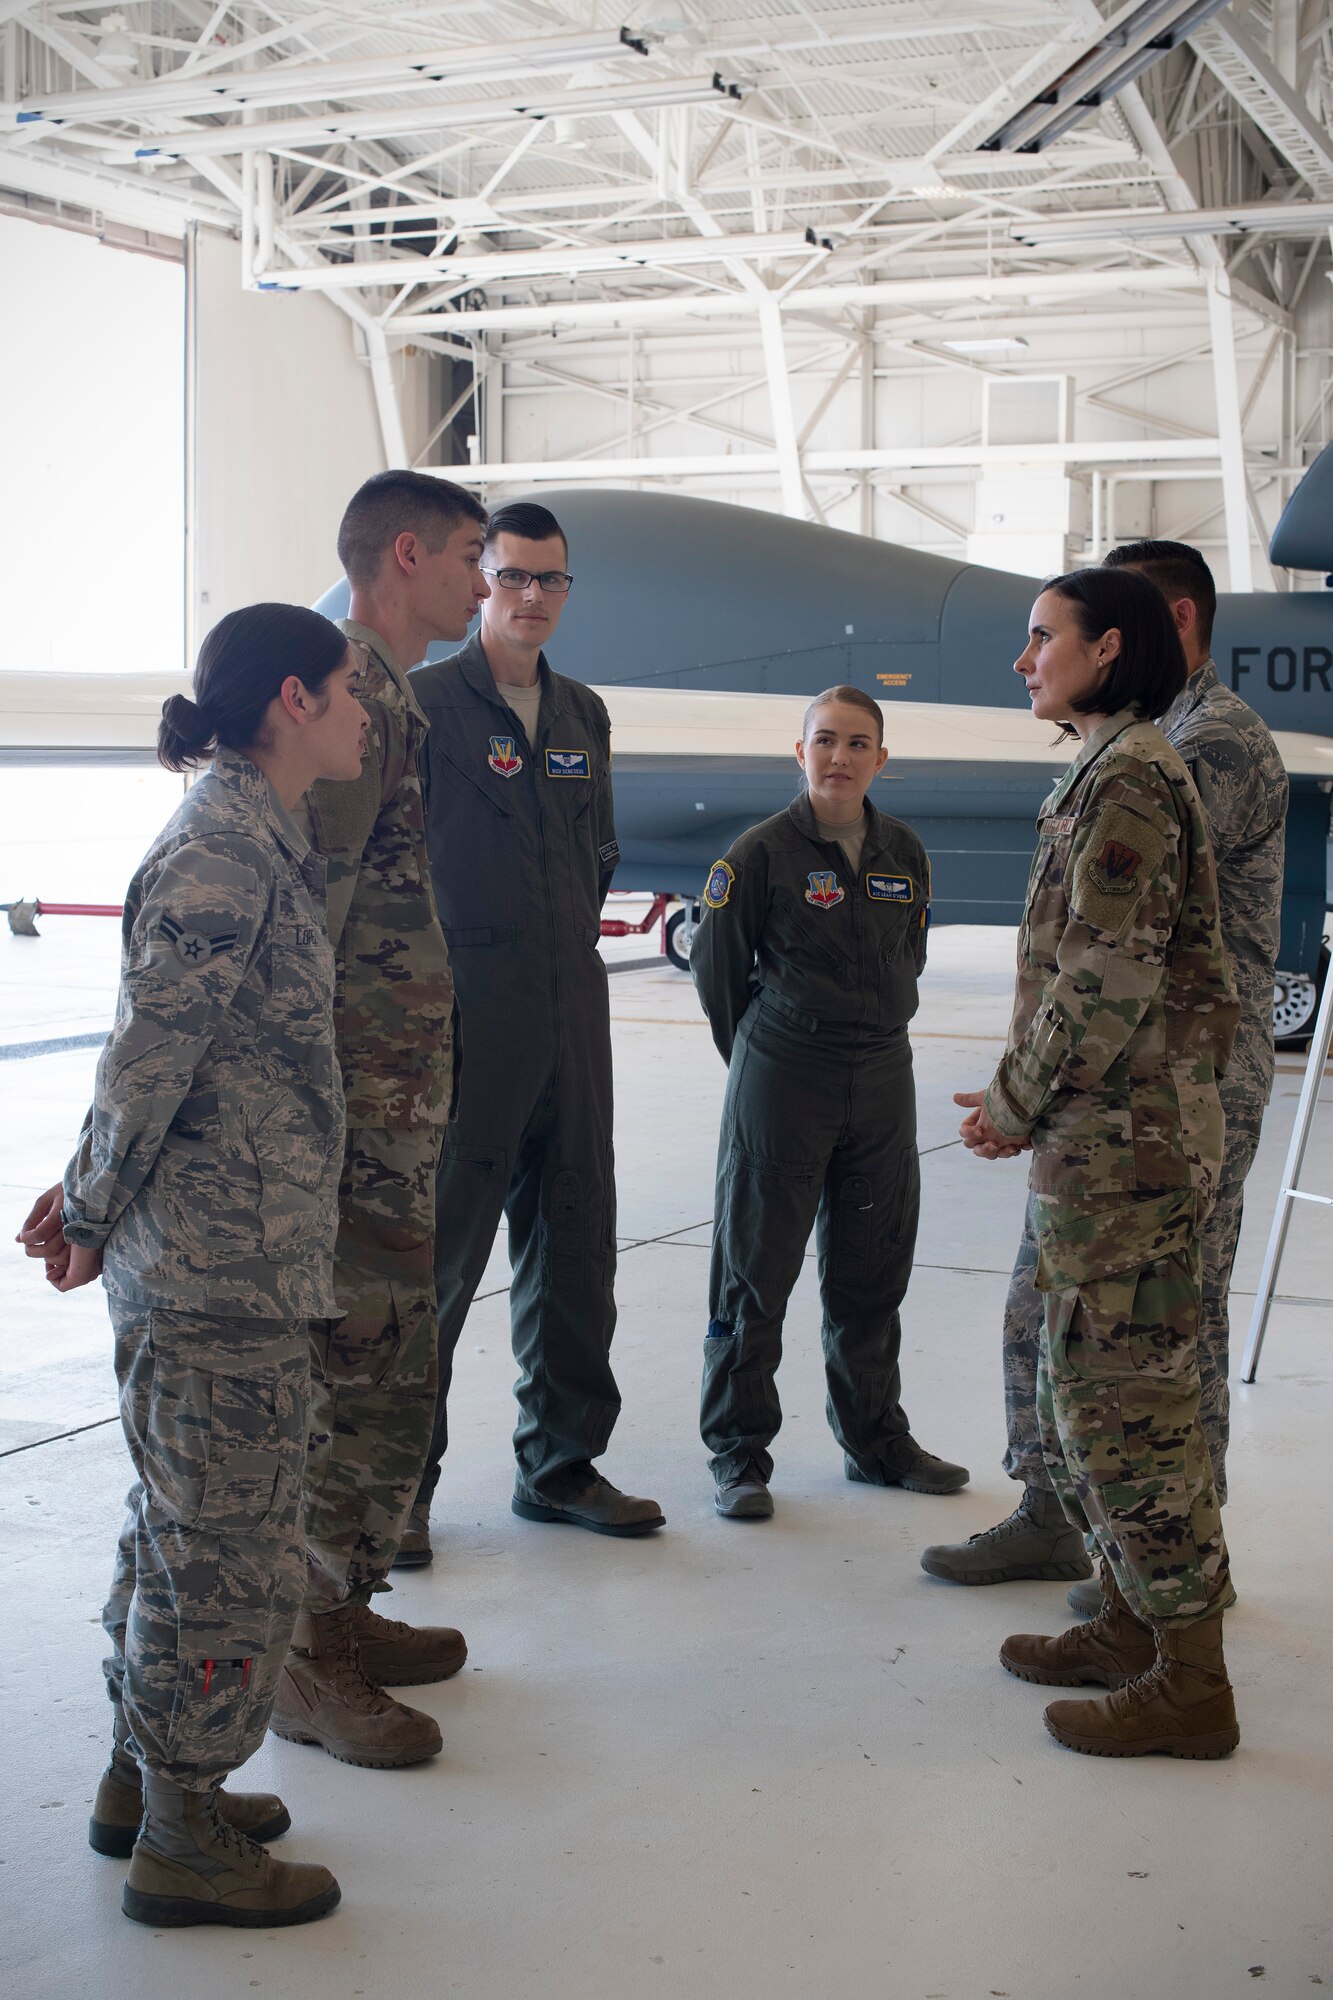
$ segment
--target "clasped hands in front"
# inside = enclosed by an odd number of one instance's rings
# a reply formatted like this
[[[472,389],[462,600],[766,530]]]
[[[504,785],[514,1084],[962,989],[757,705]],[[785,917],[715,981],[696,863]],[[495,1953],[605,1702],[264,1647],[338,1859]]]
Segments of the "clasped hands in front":
[[[989,1160],[1010,1159],[1031,1148],[1031,1140],[1015,1140],[1002,1133],[992,1122],[984,1108],[985,1093],[981,1091],[954,1093],[954,1103],[968,1109],[968,1115],[960,1125],[959,1134],[965,1147],[977,1157]]]

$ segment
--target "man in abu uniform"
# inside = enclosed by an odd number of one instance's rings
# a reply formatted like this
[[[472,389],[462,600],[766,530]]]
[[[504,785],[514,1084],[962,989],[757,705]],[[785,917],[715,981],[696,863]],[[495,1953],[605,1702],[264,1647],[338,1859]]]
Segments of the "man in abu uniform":
[[[619,858],[612,811],[608,717],[601,699],[580,683],[552,672],[541,649],[557,628],[571,584],[566,540],[555,518],[541,506],[517,502],[491,516],[483,565],[492,588],[477,632],[453,659],[416,670],[410,685],[432,726],[423,758],[430,866],[457,987],[465,1049],[457,1118],[446,1135],[437,1186],[438,1401],[430,1455],[399,1563],[430,1561],[429,1508],[447,1441],[447,1398],[455,1349],[503,1214],[508,1217],[512,1344],[520,1369],[514,1512],[527,1519],[567,1523],[614,1535],[644,1535],[664,1522],[658,1503],[621,1493],[591,1463],[606,1449],[621,1403],[608,1358],[614,1326],[615,1225],[611,1059],[606,971],[598,951],[601,908]]]

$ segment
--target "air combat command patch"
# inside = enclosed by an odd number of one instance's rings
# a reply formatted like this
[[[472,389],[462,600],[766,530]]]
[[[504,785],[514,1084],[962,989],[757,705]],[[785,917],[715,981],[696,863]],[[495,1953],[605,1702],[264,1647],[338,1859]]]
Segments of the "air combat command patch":
[[[703,899],[706,906],[711,909],[720,909],[726,906],[735,880],[734,870],[724,859],[713,863],[704,890]]]
[[[816,908],[831,909],[845,900],[845,890],[839,885],[835,871],[816,871],[809,874],[805,900]]]
[[[492,735],[489,740],[488,766],[499,775],[507,779],[516,776],[523,768],[523,758],[517,753],[514,737]]]
[[[1132,920],[1146,889],[1157,875],[1166,854],[1166,842],[1160,829],[1148,819],[1117,805],[1105,806],[1097,815],[1086,844],[1076,861],[1070,892],[1070,910],[1081,921],[1118,937]]]

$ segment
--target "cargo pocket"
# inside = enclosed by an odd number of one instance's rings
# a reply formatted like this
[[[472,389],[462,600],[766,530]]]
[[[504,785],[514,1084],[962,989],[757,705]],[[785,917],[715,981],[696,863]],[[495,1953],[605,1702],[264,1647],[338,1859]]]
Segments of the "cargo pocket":
[[[144,1451],[144,1479],[152,1504],[173,1524],[207,1533],[246,1535],[263,1526],[274,1513],[285,1485],[298,1474],[304,1444],[305,1400],[295,1375],[273,1362],[263,1364],[221,1354],[215,1346],[186,1340],[177,1346],[161,1323],[172,1316],[154,1313],[152,1321],[153,1369]]]

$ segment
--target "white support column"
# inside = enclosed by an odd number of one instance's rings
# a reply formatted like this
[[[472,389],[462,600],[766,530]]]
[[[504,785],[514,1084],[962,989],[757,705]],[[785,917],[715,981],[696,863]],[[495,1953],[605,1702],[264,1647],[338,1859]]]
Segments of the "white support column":
[[[794,519],[806,519],[806,506],[797,435],[779,306],[775,299],[760,302],[758,314],[768,381],[771,415],[778,463],[784,513]]]
[[[863,451],[873,451],[875,447],[875,345],[873,337],[873,316],[867,312],[863,317],[859,356],[859,445]],[[874,536],[875,513],[875,489],[868,472],[862,472],[859,484],[859,527],[862,535],[870,538]]]
[[[1225,271],[1215,270],[1208,274],[1207,287],[1229,571],[1229,590],[1246,594],[1254,590],[1250,540],[1250,526],[1230,282]]]

